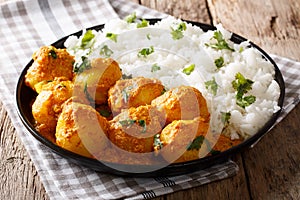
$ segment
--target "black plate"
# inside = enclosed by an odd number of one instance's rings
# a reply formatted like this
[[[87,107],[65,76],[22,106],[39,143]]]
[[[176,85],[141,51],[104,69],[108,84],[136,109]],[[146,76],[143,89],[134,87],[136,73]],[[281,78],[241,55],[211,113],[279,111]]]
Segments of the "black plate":
[[[18,113],[24,125],[36,139],[56,153],[78,164],[89,167],[97,171],[125,176],[146,177],[169,176],[178,175],[206,168],[217,163],[223,162],[232,156],[253,144],[266,133],[273,126],[281,111],[280,109],[277,113],[274,113],[267,123],[255,134],[238,145],[218,154],[183,163],[177,163],[171,164],[161,169],[151,172],[140,173],[126,172],[126,170],[134,167],[131,165],[108,163],[111,166],[118,165],[118,169],[124,169],[122,170],[117,170],[113,167],[109,167],[102,162],[73,153],[56,145],[39,134],[34,127],[34,121],[31,110],[32,103],[36,97],[36,93],[26,86],[24,82],[25,75],[28,69],[32,65],[33,61],[32,59],[25,67],[20,76],[19,79],[16,90],[16,97]],[[265,59],[269,61],[274,66],[275,74],[275,79],[278,83],[280,87],[280,96],[277,104],[282,108],[284,99],[285,89],[283,78],[281,73],[276,64],[266,52],[256,45],[250,42],[251,46],[257,49]],[[196,22],[186,21],[201,28],[205,31],[211,30],[215,30],[217,29],[213,26]],[[70,35],[69,35],[51,44],[57,48],[64,48],[64,42]],[[233,34],[231,40],[236,43],[240,43],[246,40],[246,39],[236,34]],[[88,29],[100,30],[103,29],[104,25],[99,25]],[[150,23],[153,24],[161,19],[149,19]],[[82,30],[71,35],[81,36],[82,34]],[[146,169],[150,166],[139,166],[137,167]]]

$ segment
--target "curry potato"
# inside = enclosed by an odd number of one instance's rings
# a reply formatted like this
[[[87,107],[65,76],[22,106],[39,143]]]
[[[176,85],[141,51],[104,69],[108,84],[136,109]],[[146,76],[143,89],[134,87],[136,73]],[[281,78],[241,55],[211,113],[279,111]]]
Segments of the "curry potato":
[[[108,103],[113,113],[116,115],[122,111],[122,109],[127,109],[131,107],[137,107],[143,105],[147,105],[151,104],[151,101],[162,94],[164,91],[164,87],[159,79],[140,77],[136,77],[131,79],[126,79],[117,81],[115,85],[109,90],[109,94]]]
[[[72,97],[65,102],[63,109],[59,117],[57,122],[56,133],[56,143],[61,147],[81,155],[93,158],[96,154],[98,155],[102,153],[109,144],[109,142],[106,134],[108,126],[108,121],[97,112],[92,106],[72,101]]]
[[[43,81],[52,81],[56,77],[64,77],[69,80],[72,80],[74,74],[73,69],[74,57],[68,53],[66,49],[58,49],[52,46],[43,46],[38,50],[34,53],[32,57],[34,62],[29,68],[25,76],[25,84],[31,88],[36,91],[35,85]]]

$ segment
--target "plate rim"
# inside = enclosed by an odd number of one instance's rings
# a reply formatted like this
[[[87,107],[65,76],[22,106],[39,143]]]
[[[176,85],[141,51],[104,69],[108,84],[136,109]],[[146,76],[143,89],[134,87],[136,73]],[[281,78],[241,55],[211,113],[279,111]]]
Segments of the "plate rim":
[[[26,72],[33,62],[32,58],[26,65],[19,76],[16,88],[16,95],[17,113],[23,124],[30,133],[36,139],[55,153],[78,164],[88,167],[97,171],[122,176],[143,177],[171,176],[185,174],[194,171],[206,168],[214,164],[228,160],[232,156],[250,146],[253,144],[266,134],[274,124],[282,111],[285,93],[285,83],[281,72],[274,60],[264,50],[254,43],[241,36],[230,31],[232,34],[231,41],[235,42],[249,41],[251,47],[256,48],[262,55],[262,56],[272,64],[275,72],[274,79],[279,85],[280,89],[280,95],[278,101],[278,106],[280,106],[280,110],[273,114],[269,120],[256,133],[239,144],[218,154],[213,155],[198,159],[179,163],[173,163],[163,168],[150,172],[135,173],[122,171],[109,167],[97,160],[83,156],[62,148],[48,140],[36,131],[33,125],[27,117],[23,108],[21,94],[23,87],[27,87],[24,82]],[[63,37],[59,39],[50,45],[60,48],[64,47],[63,44],[66,39],[70,36],[79,36],[83,33],[83,29]],[[203,31],[216,30],[216,27],[212,25],[188,20],[182,20],[195,26],[200,27]],[[104,28],[104,23],[87,28],[86,30],[100,30]],[[161,18],[146,19],[152,24],[162,20]],[[111,163],[119,166],[122,165],[125,167],[137,166],[127,164]]]

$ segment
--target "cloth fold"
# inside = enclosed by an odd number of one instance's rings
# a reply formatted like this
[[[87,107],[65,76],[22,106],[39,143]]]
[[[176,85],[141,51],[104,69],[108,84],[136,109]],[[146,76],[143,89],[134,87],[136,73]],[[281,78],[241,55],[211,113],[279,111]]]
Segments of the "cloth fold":
[[[0,17],[0,35],[1,39],[0,52],[0,97],[24,145],[38,172],[48,194],[51,199],[146,199],[205,184],[214,181],[230,177],[238,173],[238,165],[231,160],[206,169],[183,175],[171,177],[158,178],[127,178],[96,172],[90,169],[76,164],[54,153],[34,139],[23,126],[17,114],[15,103],[15,90],[19,75],[31,57],[32,53],[41,46],[50,44],[64,36],[85,28],[104,23],[109,19],[121,18],[135,11],[137,16],[145,18],[160,18],[168,15],[124,0],[103,0],[99,1],[91,0],[84,1],[78,0],[18,0],[1,4]],[[286,95],[283,112],[277,123],[299,103],[300,89],[300,63],[276,55],[272,55],[284,77],[286,85]]]

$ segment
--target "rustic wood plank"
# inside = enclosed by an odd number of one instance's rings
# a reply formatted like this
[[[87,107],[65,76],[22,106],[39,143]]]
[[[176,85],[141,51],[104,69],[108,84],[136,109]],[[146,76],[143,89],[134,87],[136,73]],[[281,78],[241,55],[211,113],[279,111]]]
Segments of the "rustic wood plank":
[[[38,175],[34,166],[27,154],[25,149],[23,145],[19,139],[9,117],[6,112],[1,101],[0,102],[0,166],[0,199],[10,199],[14,200],[33,199],[49,199],[46,193]]]
[[[253,199],[300,199],[300,150],[299,146],[300,136],[299,132],[300,112],[300,105],[298,105],[282,122],[278,124],[276,128],[271,131],[252,149],[245,152],[243,156],[245,164],[245,169],[249,179],[250,188]]]
[[[247,38],[263,48],[265,50],[270,53],[276,54],[291,58],[300,61],[300,52],[299,50],[300,42],[299,38],[300,34],[300,2],[293,0],[268,0],[260,1],[238,0],[232,0],[228,1],[220,0],[208,0],[209,8],[210,9],[214,24],[222,23],[225,28],[243,36]]]
[[[187,190],[180,191],[172,194],[166,195],[166,200],[187,199],[200,199],[204,200],[219,199],[229,199],[242,200],[246,200],[250,199],[250,194],[248,193],[247,182],[245,177],[241,154],[237,154],[233,159],[240,167],[238,174],[230,178],[214,182],[204,185]]]
[[[140,0],[140,3],[143,5],[154,9],[174,16],[182,19],[201,22],[204,23],[211,23],[210,16],[210,14],[207,9],[207,5],[206,0],[179,0],[181,1],[173,0]]]

